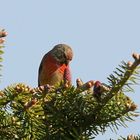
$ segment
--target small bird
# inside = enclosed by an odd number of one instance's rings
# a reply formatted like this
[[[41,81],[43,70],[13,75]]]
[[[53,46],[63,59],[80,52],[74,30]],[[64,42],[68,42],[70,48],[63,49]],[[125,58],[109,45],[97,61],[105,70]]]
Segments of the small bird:
[[[71,73],[69,65],[69,62],[72,60],[73,56],[73,52],[70,46],[69,46],[65,44],[59,44],[55,46],[54,47],[54,48],[44,55],[44,56],[40,64],[38,74],[38,86],[40,86],[48,84],[54,86],[62,82],[67,83],[69,85],[71,85]]]

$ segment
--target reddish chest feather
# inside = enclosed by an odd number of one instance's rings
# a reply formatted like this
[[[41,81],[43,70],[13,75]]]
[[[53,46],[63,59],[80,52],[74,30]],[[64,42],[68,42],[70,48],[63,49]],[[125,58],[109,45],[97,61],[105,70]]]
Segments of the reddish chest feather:
[[[68,65],[58,63],[50,54],[48,54],[43,58],[42,62],[39,76],[39,85],[43,85],[48,84],[55,85],[55,84],[60,82],[64,80],[65,82],[66,80],[70,82],[68,83],[71,83],[71,77],[70,70]]]
[[[56,61],[51,55],[48,55],[45,60],[44,63],[46,63],[42,65],[44,65],[45,73],[46,73],[46,77],[50,77],[54,72],[58,70],[61,74],[64,74],[64,72],[67,66],[65,64],[61,64]]]
[[[71,82],[71,74],[69,66],[68,65],[66,69],[65,67],[64,76],[64,80],[66,80],[70,82]]]

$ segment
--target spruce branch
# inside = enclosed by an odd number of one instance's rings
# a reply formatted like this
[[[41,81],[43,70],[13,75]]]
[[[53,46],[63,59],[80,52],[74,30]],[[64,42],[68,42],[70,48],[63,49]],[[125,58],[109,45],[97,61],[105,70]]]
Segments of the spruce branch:
[[[0,139],[21,139],[25,140],[36,139],[42,139],[52,140],[61,139],[65,140],[69,139],[80,140],[87,140],[91,138],[95,138],[99,133],[104,133],[108,127],[114,131],[118,130],[120,125],[126,127],[126,121],[133,121],[133,118],[139,115],[134,111],[138,108],[133,101],[129,97],[125,95],[126,89],[127,88],[133,89],[132,85],[137,83],[136,80],[139,76],[138,67],[140,59],[139,55],[133,54],[135,61],[132,63],[123,63],[121,66],[122,69],[118,68],[116,69],[120,72],[113,72],[117,75],[110,75],[109,79],[110,85],[101,84],[100,89],[101,94],[97,97],[93,91],[96,81],[91,80],[85,83],[83,83],[81,79],[77,79],[77,87],[64,85],[66,86],[59,85],[55,87],[54,86],[46,85],[34,88],[30,87],[27,85],[20,83],[9,86],[0,92],[0,134],[1,132]]]
[[[122,62],[122,65],[120,65],[120,68],[117,68],[118,72],[117,71],[113,72],[118,76],[113,75],[113,74],[108,77],[109,83],[110,81],[110,86],[112,87],[111,90],[108,95],[105,99],[104,102],[106,102],[110,99],[117,93],[119,93],[119,91],[121,91],[124,86],[127,86],[130,90],[128,91],[132,91],[131,84],[136,84],[136,80],[138,76],[138,73],[139,67],[138,67],[140,63],[140,55],[136,53],[133,53],[132,55],[135,61],[133,63],[129,61],[128,63]],[[129,82],[130,80],[130,84]]]

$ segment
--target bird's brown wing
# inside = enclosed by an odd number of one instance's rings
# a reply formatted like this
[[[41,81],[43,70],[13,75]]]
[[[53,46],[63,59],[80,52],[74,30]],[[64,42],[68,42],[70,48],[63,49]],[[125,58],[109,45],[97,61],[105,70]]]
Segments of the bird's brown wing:
[[[49,54],[50,53],[46,53],[42,59],[39,67],[38,74],[38,86],[40,86],[40,82],[41,78],[40,80],[40,75],[42,71],[43,67],[43,62],[44,64],[45,58],[46,60],[48,56]]]

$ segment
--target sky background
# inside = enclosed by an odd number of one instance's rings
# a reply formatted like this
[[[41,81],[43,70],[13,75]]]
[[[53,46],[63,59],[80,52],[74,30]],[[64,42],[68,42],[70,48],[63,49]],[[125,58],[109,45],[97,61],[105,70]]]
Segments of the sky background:
[[[107,78],[122,60],[128,61],[129,60],[133,61],[131,55],[134,51],[140,53],[140,0],[68,0],[4,0],[0,0],[1,9],[0,20],[0,27],[6,29],[9,34],[6,40],[3,58],[4,58],[2,74],[2,81],[0,85],[1,89],[11,84],[20,82],[25,83],[33,87],[37,86],[38,68],[43,55],[51,49],[55,45],[61,43],[67,44],[73,48],[74,56],[71,66],[73,77],[73,84],[75,85],[76,78],[80,78],[85,82],[89,80],[99,80],[107,84]],[[121,127],[117,134],[112,133],[109,129],[104,135],[96,136],[96,140],[104,139],[109,140],[109,138],[117,138],[121,135],[125,136],[132,133],[136,134],[140,134],[140,117],[138,117],[135,122],[128,123],[128,129]],[[139,94],[140,86],[134,86],[135,93],[127,93],[133,99],[136,104],[140,106],[140,96]]]

